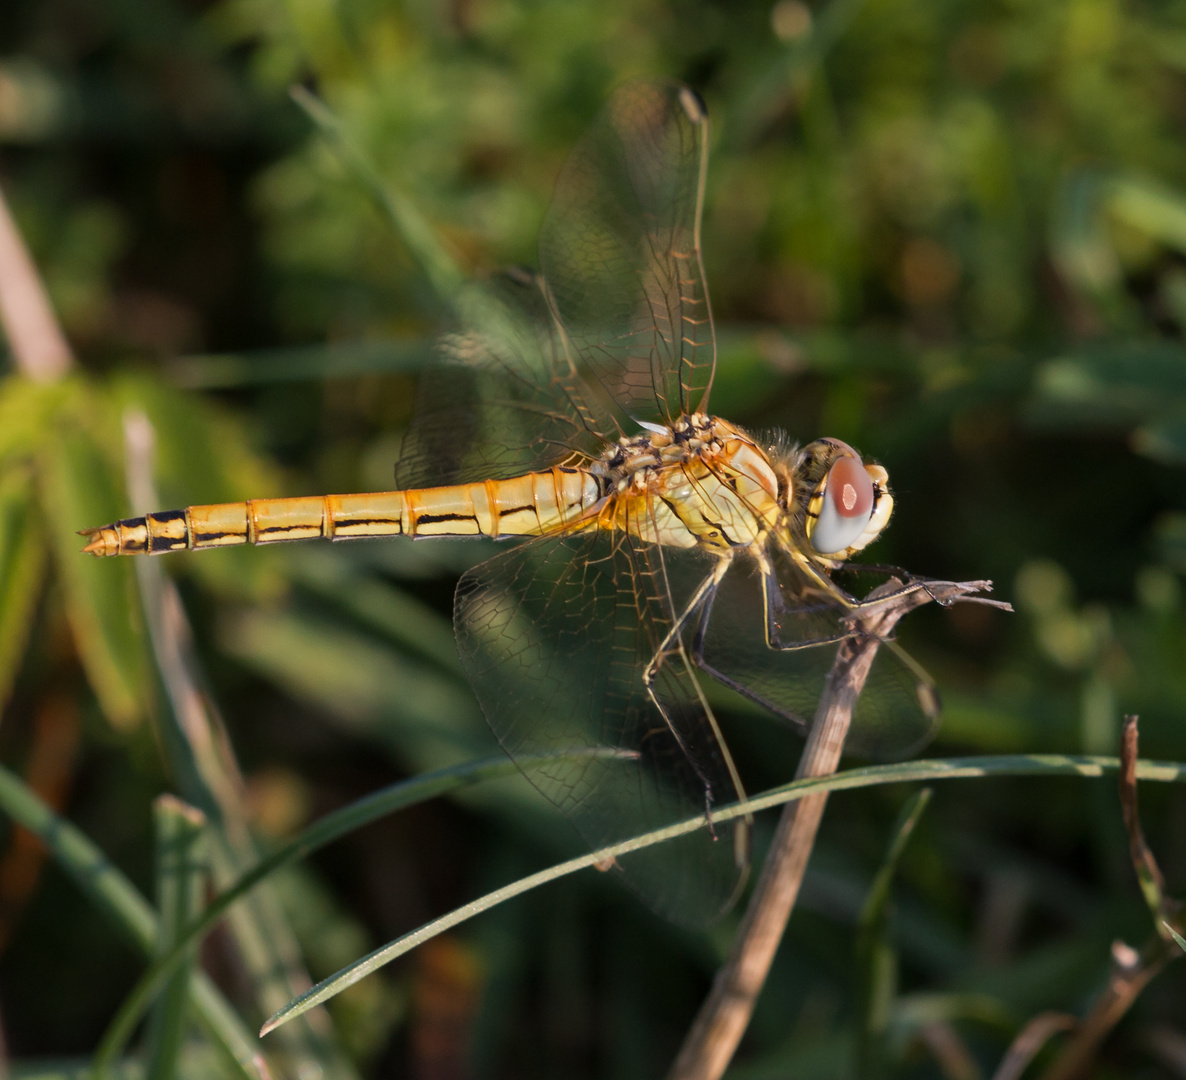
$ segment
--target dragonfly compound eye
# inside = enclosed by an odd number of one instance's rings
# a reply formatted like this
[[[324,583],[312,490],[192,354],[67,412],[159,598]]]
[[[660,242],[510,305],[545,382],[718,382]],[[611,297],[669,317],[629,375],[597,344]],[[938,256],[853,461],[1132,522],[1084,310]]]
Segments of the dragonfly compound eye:
[[[844,456],[836,460],[827,474],[816,520],[810,534],[811,546],[822,555],[842,553],[862,536],[873,512],[875,500],[873,482],[859,458]]]

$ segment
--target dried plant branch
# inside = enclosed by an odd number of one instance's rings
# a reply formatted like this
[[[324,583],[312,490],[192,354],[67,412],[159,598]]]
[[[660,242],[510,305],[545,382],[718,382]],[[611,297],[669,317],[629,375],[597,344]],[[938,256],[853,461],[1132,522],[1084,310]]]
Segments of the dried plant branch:
[[[209,816],[212,872],[219,886],[228,885],[259,860],[248,826],[243,781],[227,732],[212,698],[206,693],[189,623],[178,590],[156,561],[144,559],[136,564],[150,642],[176,725],[165,733],[174,748],[170,756],[181,793]],[[298,945],[274,891],[263,886],[227,915],[234,942],[252,982],[257,1003],[269,1013],[311,985]],[[334,1041],[328,1015],[320,1009],[308,1016],[309,1027],[289,1032],[279,1053],[281,1062],[293,1075],[316,1067],[339,1076],[349,1072]],[[155,433],[146,414],[131,408],[124,418],[128,486],[134,508],[141,513],[158,503],[151,474]],[[111,1069],[132,1033],[146,1003],[136,996],[126,999],[102,1039],[91,1066],[98,1076]]]
[[[1155,926],[1161,936],[1167,939],[1171,937],[1164,927],[1167,922],[1172,924],[1180,906],[1166,895],[1164,876],[1144,837],[1140,822],[1137,791],[1136,768],[1138,757],[1138,716],[1130,715],[1125,717],[1122,733],[1119,789],[1122,812],[1129,841],[1131,859],[1143,894],[1152,914]]]
[[[917,1035],[934,1059],[944,1080],[982,1080],[982,1075],[975,1059],[952,1025],[946,1021],[938,1021],[925,1025]]]
[[[72,353],[50,303],[44,285],[0,190],[0,322],[7,337],[15,364],[23,374],[34,381],[51,382],[63,376],[73,364]]]
[[[192,632],[176,587],[155,562],[141,559],[136,565],[151,645],[178,726],[187,744],[200,788],[190,791],[188,796],[225,830],[233,846],[242,848],[250,843],[244,808],[245,786],[222,718],[206,688],[194,650]],[[155,432],[146,414],[131,408],[124,415],[127,487],[135,513],[146,513],[159,504],[151,467],[155,448]]]
[[[807,796],[786,807],[730,955],[720,971],[668,1075],[668,1080],[716,1080],[725,1071],[745,1031],[795,903],[827,800],[827,793]],[[932,600],[947,605],[991,589],[991,582],[927,582],[925,588],[902,595],[899,583],[891,580],[869,595],[875,601],[881,592],[895,593],[882,604],[863,610],[853,621],[854,634],[841,644],[830,672],[796,774],[796,779],[829,775],[837,769],[854,710],[881,642],[890,637],[898,621],[908,612]]]
[[[1138,756],[1138,717],[1129,715],[1125,719],[1121,744],[1121,765],[1119,777],[1120,802],[1129,839],[1131,857],[1144,895],[1153,915],[1156,932],[1139,952],[1121,941],[1114,942],[1112,948],[1112,969],[1106,984],[1059,1057],[1043,1075],[1043,1080],[1071,1080],[1084,1074],[1094,1061],[1103,1042],[1148,984],[1168,962],[1184,955],[1172,934],[1181,905],[1166,895],[1163,876],[1144,838],[1139,819],[1136,780]]]
[[[1076,1018],[1068,1014],[1050,1011],[1042,1013],[1034,1017],[1023,1027],[1010,1046],[993,1076],[993,1080],[1019,1080],[1025,1070],[1047,1042],[1056,1034],[1073,1029],[1076,1024]]]

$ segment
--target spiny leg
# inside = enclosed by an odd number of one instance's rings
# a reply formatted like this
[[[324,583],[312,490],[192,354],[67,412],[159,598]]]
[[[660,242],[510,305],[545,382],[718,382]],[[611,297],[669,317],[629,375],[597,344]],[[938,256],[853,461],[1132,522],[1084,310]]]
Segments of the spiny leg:
[[[750,687],[727,675],[711,664],[705,656],[705,647],[712,609],[716,596],[715,587],[701,605],[699,619],[692,643],[691,660],[700,670],[723,685],[773,713],[804,734],[808,727],[808,719],[792,713],[754,690]]]
[[[918,575],[901,567],[883,564],[847,564],[840,569],[845,572],[879,574],[888,577],[895,577],[904,583],[902,591],[889,594],[893,596],[907,595],[920,589],[926,592],[934,602],[943,607],[951,607],[957,600],[939,595],[930,588],[933,580]],[[886,597],[881,597],[875,602],[884,603]]]
[[[711,573],[699,584],[656,648],[644,671],[643,679],[649,698],[686,755],[705,788],[705,812],[709,827],[713,829],[712,813],[713,793],[711,780],[705,776],[694,755],[690,753],[655,688],[655,682],[664,666],[676,657],[690,681],[738,798],[746,798],[744,785],[713,710],[705,695],[683,641],[683,632],[704,603],[709,604],[732,561],[731,554],[719,558]],[[748,815],[735,823],[735,841],[737,864],[744,867],[748,862],[748,838],[753,816]],[[662,579],[668,580],[665,571]]]
[[[810,638],[788,642],[781,639],[778,616],[811,611],[812,607],[791,608],[786,605],[773,565],[765,551],[759,551],[757,555],[762,581],[765,615],[766,645],[775,651],[792,651],[835,644],[862,632],[851,624],[864,612],[875,610],[890,601],[922,590],[930,594],[928,582],[923,579],[912,580],[892,591],[873,600],[858,600],[847,593],[801,556],[795,558],[796,567],[812,582],[821,597],[818,610],[837,614],[840,625],[835,633],[826,633]]]
[[[667,633],[657,647],[655,652],[644,672],[644,681],[649,689],[657,672],[668,655],[672,653],[672,644],[678,641],[679,645],[675,652],[683,652],[682,635],[686,626],[707,598],[711,606],[711,599],[731,564],[731,554],[719,558],[711,573],[698,585],[680,615],[674,619]]]

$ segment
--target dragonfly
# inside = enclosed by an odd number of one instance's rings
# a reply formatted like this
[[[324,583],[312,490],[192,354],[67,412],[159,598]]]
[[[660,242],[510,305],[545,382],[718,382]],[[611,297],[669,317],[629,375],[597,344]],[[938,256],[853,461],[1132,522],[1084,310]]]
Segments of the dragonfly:
[[[510,543],[460,578],[453,611],[462,666],[496,738],[542,794],[568,816],[592,849],[717,808],[745,797],[745,789],[707,688],[717,682],[800,731],[806,730],[833,659],[865,603],[837,582],[849,561],[882,534],[894,508],[886,470],[836,438],[797,445],[781,433],[755,434],[709,412],[717,345],[700,246],[708,160],[708,113],[698,94],[682,84],[643,80],[617,90],[564,165],[539,235],[540,272],[513,270],[463,288],[454,305],[458,316],[420,380],[418,405],[396,468],[395,491],[258,500],[158,512],[83,531],[86,552],[104,557],[313,539],[479,537]],[[746,876],[747,824],[740,820],[618,859],[627,879],[657,911],[691,926],[709,922],[730,906]],[[931,736],[940,713],[932,681],[894,640],[883,643],[857,706],[852,739],[877,756],[905,755]],[[926,587],[908,578],[901,589]]]

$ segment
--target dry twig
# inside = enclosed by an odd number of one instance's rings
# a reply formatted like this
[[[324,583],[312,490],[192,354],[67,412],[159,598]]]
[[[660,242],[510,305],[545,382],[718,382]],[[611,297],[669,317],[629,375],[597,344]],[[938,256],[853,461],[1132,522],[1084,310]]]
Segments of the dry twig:
[[[945,1080],[982,1080],[982,1075],[975,1059],[952,1025],[946,1021],[937,1021],[926,1025],[918,1031],[918,1036],[931,1054]]]
[[[1134,867],[1153,917],[1156,931],[1140,952],[1117,940],[1112,947],[1112,967],[1107,983],[1059,1056],[1043,1076],[1043,1080],[1071,1080],[1084,1074],[1094,1061],[1104,1040],[1128,1011],[1144,989],[1169,961],[1183,955],[1168,928],[1175,925],[1180,905],[1165,894],[1163,876],[1144,838],[1139,819],[1136,780],[1138,753],[1138,717],[1126,716],[1121,742],[1120,799]]]
[[[668,1080],[715,1080],[724,1073],[744,1032],[793,909],[827,800],[827,793],[807,796],[786,806],[729,958],[720,970],[668,1076]],[[890,637],[898,621],[910,611],[934,599],[945,605],[964,599],[986,601],[973,595],[992,589],[989,581],[960,582],[928,582],[925,589],[889,597],[884,604],[865,611],[854,621],[854,634],[839,647],[796,772],[796,779],[828,775],[836,771],[856,705],[881,641]],[[869,595],[874,600],[882,590],[892,592],[901,585],[891,581]]]
[[[1055,1034],[1072,1029],[1077,1022],[1072,1015],[1052,1011],[1042,1013],[1032,1018],[1015,1038],[993,1076],[993,1080],[1019,1080],[1027,1067],[1042,1048]]]

